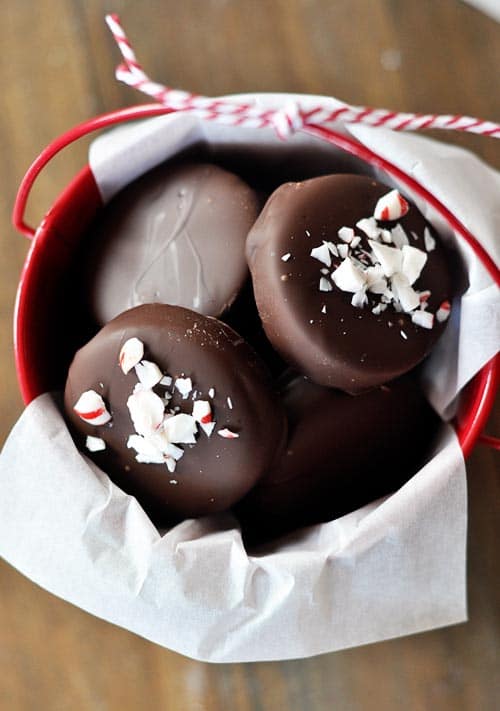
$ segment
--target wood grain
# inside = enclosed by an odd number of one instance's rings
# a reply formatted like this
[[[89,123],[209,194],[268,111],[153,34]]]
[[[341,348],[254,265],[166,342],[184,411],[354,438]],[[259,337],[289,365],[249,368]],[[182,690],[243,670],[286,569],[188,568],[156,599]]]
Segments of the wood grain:
[[[336,95],[350,102],[418,112],[465,113],[500,120],[500,25],[457,0],[406,2],[395,0],[255,0],[251,2],[222,0],[152,0],[140,3],[129,0],[39,0],[35,5],[27,0],[2,1],[0,82],[4,107],[0,115],[0,212],[1,228],[0,289],[1,394],[0,436],[3,440],[22,409],[15,378],[11,342],[11,323],[16,284],[28,244],[10,227],[10,213],[18,183],[30,162],[52,138],[90,115],[145,100],[113,80],[113,72],[118,56],[102,20],[105,11],[118,11],[149,74],[171,85],[213,95],[233,92],[282,90]],[[498,544],[500,498],[497,456],[482,447],[475,452],[468,465],[470,508],[469,547],[469,590],[470,620],[467,624],[306,660],[266,664],[214,666],[191,661],[90,616],[42,591],[7,565],[0,563],[0,710],[31,711],[166,709],[257,711],[391,710],[494,711],[500,695],[498,676],[500,646]],[[36,224],[57,193],[85,162],[86,142],[57,159],[35,187],[27,217]],[[500,169],[500,142],[463,135],[439,133],[438,137],[470,148]],[[499,414],[490,429],[500,430]]]

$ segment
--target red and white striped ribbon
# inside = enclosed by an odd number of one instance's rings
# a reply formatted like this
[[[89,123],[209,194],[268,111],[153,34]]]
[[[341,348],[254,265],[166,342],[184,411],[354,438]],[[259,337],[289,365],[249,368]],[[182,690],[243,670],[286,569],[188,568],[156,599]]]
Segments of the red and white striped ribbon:
[[[150,96],[173,111],[188,111],[208,120],[215,120],[220,123],[256,128],[272,127],[280,138],[284,139],[307,125],[323,126],[339,121],[346,123],[359,123],[401,131],[412,131],[424,129],[440,129],[464,131],[500,139],[500,124],[467,116],[403,113],[380,109],[353,106],[336,100],[335,110],[322,104],[305,109],[296,101],[291,101],[277,109],[265,110],[251,103],[237,102],[226,99],[215,99],[174,89],[151,81],[142,68],[116,14],[106,15],[106,21],[125,61],[117,67],[115,75],[118,80]]]

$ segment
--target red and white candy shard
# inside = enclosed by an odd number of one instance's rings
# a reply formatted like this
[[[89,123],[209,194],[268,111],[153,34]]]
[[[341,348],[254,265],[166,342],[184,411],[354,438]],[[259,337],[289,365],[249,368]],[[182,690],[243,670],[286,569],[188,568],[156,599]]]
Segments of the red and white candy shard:
[[[375,207],[374,216],[376,220],[385,221],[397,220],[404,216],[409,211],[409,204],[401,195],[398,190],[394,189],[383,196],[379,199]]]
[[[126,374],[140,362],[144,355],[144,345],[138,338],[134,337],[127,340],[123,345],[120,351],[119,358],[119,364],[124,374]]]
[[[436,318],[439,322],[443,322],[447,320],[450,314],[451,306],[449,301],[443,301],[436,313]]]
[[[86,447],[89,451],[94,452],[103,451],[106,449],[106,445],[105,441],[101,438],[89,435],[86,439]]]
[[[232,431],[227,428],[225,428],[217,431],[218,434],[222,437],[228,439],[232,439],[239,438],[239,434]]]
[[[73,408],[76,414],[83,420],[89,424],[96,426],[104,425],[111,420],[111,415],[108,411],[101,395],[93,390],[88,390],[82,394]]]
[[[156,363],[147,360],[143,360],[135,365],[135,372],[141,384],[146,388],[152,388],[162,381],[163,375]]]

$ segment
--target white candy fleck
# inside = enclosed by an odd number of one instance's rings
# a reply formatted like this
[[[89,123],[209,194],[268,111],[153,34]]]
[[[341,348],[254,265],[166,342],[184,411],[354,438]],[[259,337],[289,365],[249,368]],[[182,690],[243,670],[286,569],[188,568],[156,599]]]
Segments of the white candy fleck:
[[[162,399],[150,390],[139,390],[132,393],[127,400],[127,404],[134,427],[137,433],[146,436],[156,431],[160,426],[163,420],[164,412],[164,404]]]
[[[187,444],[193,444],[197,442],[195,436],[197,429],[196,419],[191,415],[183,413],[179,413],[165,420],[163,424],[163,430],[170,443]]]
[[[323,263],[328,267],[332,266],[331,265],[331,256],[330,251],[327,246],[324,242],[322,245],[314,248],[310,251],[310,256],[318,260]]]
[[[420,275],[422,270],[426,263],[427,259],[427,254],[423,251],[417,248],[406,245],[402,249],[402,262],[401,271],[407,278],[411,286],[417,280]]]
[[[164,386],[166,387],[170,387],[172,383],[172,377],[168,376],[163,376],[165,377],[162,377],[159,383],[159,384]]]
[[[428,329],[432,329],[433,325],[434,317],[432,313],[424,311],[418,310],[411,314],[411,318],[413,323],[424,328]]]
[[[291,253],[287,253],[283,255],[282,254],[281,259],[282,261],[287,262],[291,257]]]
[[[351,243],[355,235],[354,231],[353,229],[349,227],[343,226],[338,231],[338,237],[343,241],[347,243]]]
[[[162,380],[163,375],[157,364],[153,362],[145,360],[143,360],[135,365],[135,372],[141,384],[146,388],[152,388]]]
[[[339,267],[332,273],[332,278],[337,287],[344,291],[355,293],[365,286],[366,282],[366,278],[363,272],[359,268],[355,266],[349,258],[343,260]]]
[[[380,230],[374,217],[364,218],[360,220],[355,225],[371,239],[377,239],[379,235]]]
[[[327,312],[326,304],[325,306],[324,304],[321,310],[321,313],[326,314]]]
[[[349,251],[349,246],[346,244],[337,244],[336,247],[338,252],[338,256],[342,258],[342,259],[346,259],[348,257]]]
[[[213,399],[215,396],[215,390],[212,386],[208,391],[208,394],[211,399]]]
[[[386,277],[390,277],[397,272],[401,271],[402,261],[402,254],[399,249],[383,245],[373,240],[369,240],[370,247],[372,248],[375,258],[379,262]]]
[[[432,235],[428,227],[425,227],[424,232],[424,242],[425,248],[427,252],[430,252],[434,250],[436,245],[436,241]]]
[[[174,386],[178,391],[181,395],[183,399],[187,399],[189,395],[193,388],[192,382],[191,378],[184,378],[180,377],[175,380]]]
[[[368,301],[366,294],[366,285],[353,294],[351,301],[352,306],[358,308],[363,308],[364,304]]]
[[[408,337],[406,333],[402,330],[400,332],[401,337],[405,340],[408,340]]]
[[[230,397],[227,397],[227,404],[229,409],[233,409],[233,406],[232,401]]]
[[[319,290],[323,292],[327,292],[332,291],[333,288],[331,282],[327,279],[325,277],[321,277],[320,279],[319,286]]]
[[[105,441],[101,438],[89,435],[86,439],[86,447],[89,451],[94,452],[102,451],[106,449],[106,445]]]
[[[409,240],[405,231],[399,223],[394,226],[390,232],[392,239],[393,243],[400,249],[409,244]]]
[[[406,277],[401,274],[395,274],[392,279],[391,284],[392,291],[401,306],[402,310],[407,314],[417,308],[420,304],[420,299],[418,293],[412,289]]]

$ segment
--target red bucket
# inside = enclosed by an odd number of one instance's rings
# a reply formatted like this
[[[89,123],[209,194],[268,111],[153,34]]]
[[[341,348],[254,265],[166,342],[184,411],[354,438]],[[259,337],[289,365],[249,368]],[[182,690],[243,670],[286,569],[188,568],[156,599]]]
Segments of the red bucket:
[[[22,396],[26,404],[43,392],[62,388],[69,361],[76,344],[66,337],[71,327],[71,314],[67,314],[65,294],[60,288],[65,279],[83,234],[102,204],[100,195],[89,166],[85,166],[59,196],[35,231],[24,222],[25,208],[30,191],[38,174],[57,152],[82,136],[99,129],[129,120],[166,114],[171,111],[158,104],[138,106],[106,114],[83,123],[59,137],[44,150],[28,170],[20,186],[13,211],[14,226],[33,241],[22,271],[18,289],[14,320],[16,368]],[[497,356],[487,363],[462,392],[457,417],[454,424],[465,457],[469,455],[478,439],[499,448],[499,440],[481,435],[492,408],[497,388],[500,369],[500,360]],[[498,284],[500,279],[496,266],[472,234],[426,189],[391,163],[346,136],[321,127],[310,127],[309,131],[370,165],[381,169],[388,175],[404,184],[432,206],[457,234],[466,240]]]

